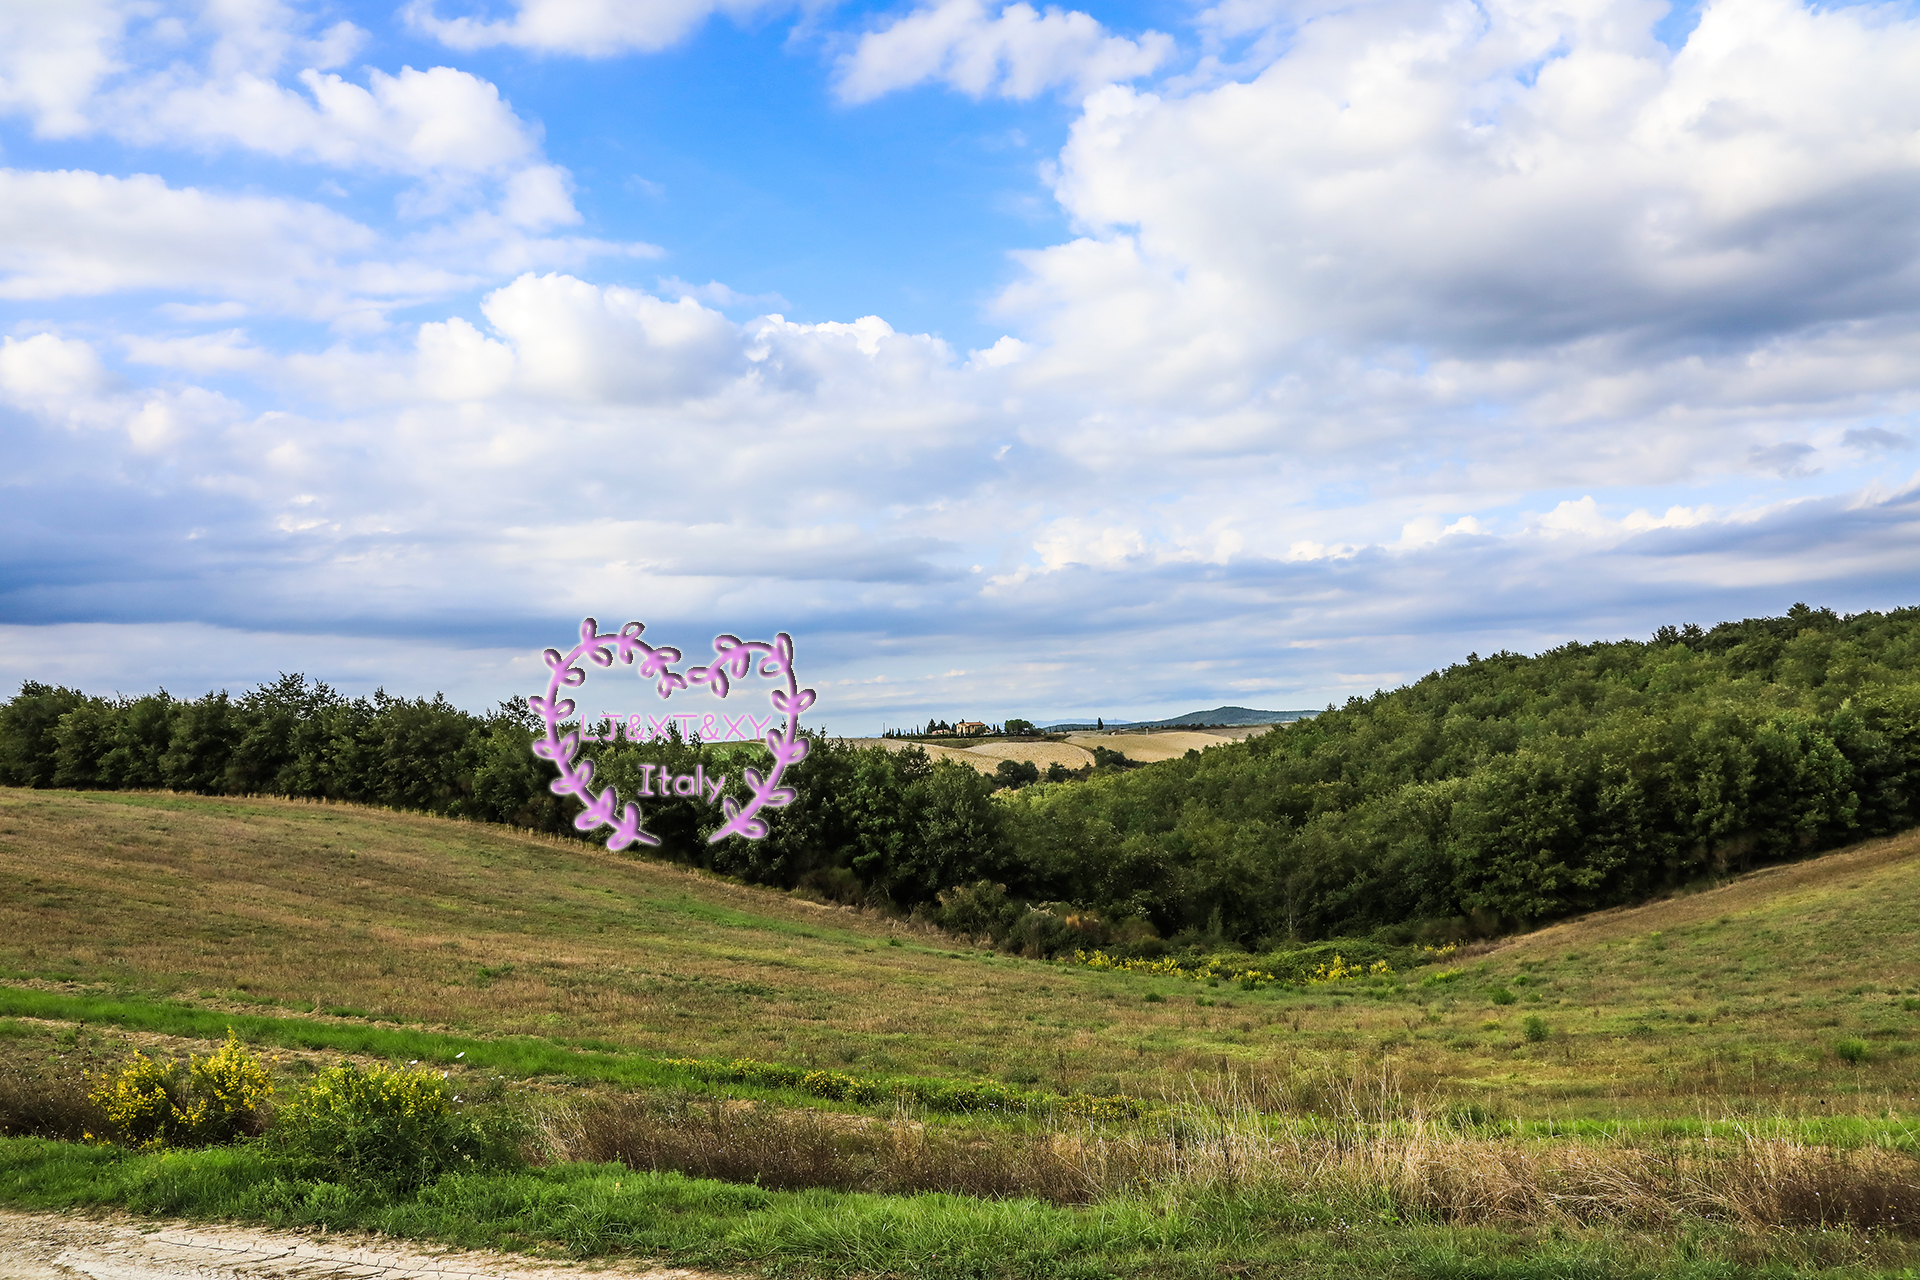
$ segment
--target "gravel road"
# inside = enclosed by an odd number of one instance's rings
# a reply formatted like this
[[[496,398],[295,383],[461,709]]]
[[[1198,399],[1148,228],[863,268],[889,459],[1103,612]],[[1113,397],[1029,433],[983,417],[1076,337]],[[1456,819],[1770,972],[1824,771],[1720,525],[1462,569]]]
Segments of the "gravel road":
[[[364,1236],[308,1235],[186,1223],[137,1220],[119,1216],[97,1218],[0,1210],[0,1280],[581,1280],[589,1272],[626,1280],[722,1280],[697,1271],[648,1269],[643,1265],[547,1265],[493,1253],[442,1250]]]

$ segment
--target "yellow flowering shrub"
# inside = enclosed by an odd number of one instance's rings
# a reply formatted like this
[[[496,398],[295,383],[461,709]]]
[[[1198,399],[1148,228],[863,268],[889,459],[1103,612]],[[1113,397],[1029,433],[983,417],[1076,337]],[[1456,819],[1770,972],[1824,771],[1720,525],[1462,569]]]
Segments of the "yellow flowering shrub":
[[[185,1118],[177,1107],[182,1091],[177,1067],[156,1063],[138,1051],[120,1074],[91,1092],[90,1100],[99,1107],[112,1131],[112,1136],[125,1145],[143,1148],[164,1147],[169,1137],[179,1135]]]
[[[194,1108],[192,1126],[198,1140],[208,1142],[225,1142],[241,1136],[257,1135],[265,1129],[275,1088],[265,1065],[241,1044],[231,1029],[222,1047],[207,1058],[193,1057],[187,1070],[187,1082]]]
[[[1347,964],[1337,951],[1331,963],[1317,966],[1308,981],[1312,983],[1324,983],[1358,978],[1363,976],[1376,977],[1390,977],[1395,974],[1391,966],[1386,960],[1377,961],[1371,965]]]
[[[1274,973],[1254,968],[1235,968],[1217,957],[1211,957],[1198,965],[1184,966],[1172,956],[1153,959],[1127,959],[1110,956],[1099,950],[1091,952],[1076,950],[1073,957],[1074,963],[1098,970],[1144,973],[1149,975],[1177,977],[1196,982],[1213,980],[1237,983],[1246,990],[1275,984],[1280,981]]]
[[[221,1048],[207,1057],[193,1056],[184,1071],[176,1064],[158,1063],[138,1051],[120,1073],[93,1091],[90,1099],[100,1108],[114,1139],[125,1145],[153,1149],[169,1146],[218,1144],[263,1131],[274,1088],[264,1065],[230,1032]]]

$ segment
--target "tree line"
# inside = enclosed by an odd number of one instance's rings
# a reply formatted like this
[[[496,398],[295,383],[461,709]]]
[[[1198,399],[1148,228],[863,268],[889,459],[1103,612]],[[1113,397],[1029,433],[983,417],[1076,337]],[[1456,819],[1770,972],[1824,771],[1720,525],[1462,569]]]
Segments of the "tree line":
[[[1846,616],[1798,604],[1784,617],[1661,630],[1651,640],[1569,644],[1538,655],[1474,656],[1415,682],[1245,740],[1144,767],[1116,756],[1066,778],[990,778],[954,761],[821,739],[787,777],[799,796],[770,818],[766,840],[705,842],[721,821],[719,808],[693,799],[642,801],[658,854],[762,884],[925,915],[1037,955],[1080,945],[1278,948],[1300,940],[1367,933],[1398,941],[1484,934],[1607,906],[1915,824],[1920,799],[1920,608]],[[552,768],[530,754],[541,724],[515,702],[476,716],[439,699],[348,698],[296,674],[239,696],[100,698],[31,682],[0,708],[0,784],[37,787],[158,788],[214,794],[270,794],[391,806],[569,835],[576,806],[547,790]],[[591,745],[602,779],[636,796],[645,764],[716,778],[765,762],[761,746],[673,738]]]

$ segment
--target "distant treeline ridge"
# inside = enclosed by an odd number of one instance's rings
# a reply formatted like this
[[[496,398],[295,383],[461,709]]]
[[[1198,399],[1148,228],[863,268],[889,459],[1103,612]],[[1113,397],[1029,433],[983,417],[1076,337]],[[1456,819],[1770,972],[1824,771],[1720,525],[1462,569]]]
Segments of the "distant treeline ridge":
[[[965,764],[821,739],[787,776],[800,798],[770,818],[768,839],[707,844],[721,810],[698,800],[642,801],[662,855],[750,881],[915,912],[1035,955],[1092,944],[1150,953],[1172,946],[1275,948],[1294,940],[1373,932],[1383,940],[1458,938],[1639,900],[1665,889],[1914,825],[1920,801],[1920,608],[1847,616],[1797,605],[1785,617],[1662,630],[1649,642],[1572,643],[1537,656],[1476,656],[1413,683],[1238,742],[1143,768],[1098,767],[1085,780],[1004,791]],[[31,682],[0,708],[0,784],[39,787],[171,789],[209,794],[269,794],[374,804],[573,835],[574,805],[547,790],[553,771],[529,750],[540,725],[519,703],[474,716],[440,699],[349,698],[293,675],[240,696],[99,698]],[[598,778],[636,796],[643,764],[734,778],[767,755],[758,743],[595,743]]]

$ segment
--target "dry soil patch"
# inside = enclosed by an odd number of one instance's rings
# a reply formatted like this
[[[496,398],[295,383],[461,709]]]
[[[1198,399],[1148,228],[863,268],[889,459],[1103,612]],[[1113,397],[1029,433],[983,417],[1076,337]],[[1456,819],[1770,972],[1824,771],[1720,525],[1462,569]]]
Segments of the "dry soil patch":
[[[572,1264],[545,1264],[489,1252],[441,1249],[364,1235],[303,1234],[214,1225],[143,1221],[120,1216],[98,1218],[0,1210],[0,1280],[545,1280],[575,1280],[589,1270]],[[708,1273],[682,1269],[662,1269],[643,1263],[605,1265],[596,1262],[591,1269],[644,1280],[720,1280]]]

